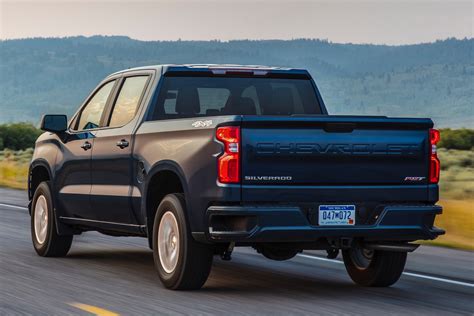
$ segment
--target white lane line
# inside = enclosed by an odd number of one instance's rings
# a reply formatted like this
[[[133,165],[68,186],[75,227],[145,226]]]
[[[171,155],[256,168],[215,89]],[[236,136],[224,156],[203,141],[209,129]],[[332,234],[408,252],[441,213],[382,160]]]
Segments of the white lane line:
[[[443,278],[426,275],[415,273],[407,272],[403,272],[403,275],[419,278],[431,280],[441,282],[469,287],[474,288],[474,283],[465,282],[459,281]],[[334,263],[340,264],[344,264],[342,261],[338,260],[330,259],[314,256],[303,254],[298,254],[297,256],[315,260]]]
[[[436,277],[425,275],[414,273],[407,272],[403,272],[404,275],[420,278],[432,280],[442,282],[453,284],[470,287],[474,288],[474,283],[463,282],[449,279],[447,279]]]
[[[23,207],[9,204],[0,203],[0,206],[8,207],[13,208],[25,210],[29,210],[28,209],[27,207]]]
[[[318,260],[328,262],[334,263],[343,264],[343,262],[338,260],[323,258],[324,257],[319,257],[303,254],[297,254],[297,256],[306,258]]]

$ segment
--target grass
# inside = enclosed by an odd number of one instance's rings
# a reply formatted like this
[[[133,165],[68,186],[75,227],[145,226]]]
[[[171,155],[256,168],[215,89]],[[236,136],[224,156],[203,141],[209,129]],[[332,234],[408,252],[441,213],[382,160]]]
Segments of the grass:
[[[440,195],[443,199],[458,200],[474,200],[474,151],[439,149],[438,153],[441,163],[442,170],[440,180]]]
[[[438,204],[443,205],[443,215],[437,216],[435,224],[447,231],[446,235],[440,237],[433,241],[425,241],[422,243],[469,250],[474,250],[474,151],[453,150],[439,149],[439,155],[442,166],[440,185],[440,195],[441,199]],[[8,149],[0,152],[0,186],[4,186],[21,189],[26,189],[27,183],[28,164],[31,159],[33,150],[29,149],[22,151],[12,151]]]
[[[428,241],[424,243],[448,247],[474,250],[474,151],[439,149],[438,153],[441,163],[442,168],[440,182],[440,195],[441,199],[439,203],[443,208],[443,215],[437,216],[435,225],[446,230],[446,234],[432,241]]]
[[[17,189],[26,189],[27,185],[26,181],[28,173],[28,166],[26,165],[15,162],[0,161],[0,186],[10,187]]]
[[[443,214],[437,216],[435,223],[436,226],[446,230],[446,234],[432,241],[426,241],[422,243],[428,244],[453,248],[469,250],[474,250],[474,199],[470,200],[440,200],[439,205],[443,206]]]
[[[27,189],[28,168],[28,164],[32,157],[33,149],[22,150],[18,151],[7,150],[0,151],[0,186],[9,187],[19,189]]]

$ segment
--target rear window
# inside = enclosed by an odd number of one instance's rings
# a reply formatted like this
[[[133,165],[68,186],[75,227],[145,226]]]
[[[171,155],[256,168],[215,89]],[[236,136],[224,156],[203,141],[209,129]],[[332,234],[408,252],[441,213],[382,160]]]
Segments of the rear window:
[[[160,93],[152,114],[151,120],[206,116],[229,115],[279,115],[284,116],[296,114],[321,114],[321,109],[314,89],[310,80],[306,79],[254,78],[218,77],[164,77]]]

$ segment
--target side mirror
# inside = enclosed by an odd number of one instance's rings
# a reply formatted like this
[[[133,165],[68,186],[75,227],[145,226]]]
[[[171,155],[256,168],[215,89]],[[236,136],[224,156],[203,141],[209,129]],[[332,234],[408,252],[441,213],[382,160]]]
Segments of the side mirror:
[[[59,133],[63,132],[67,130],[67,116],[65,115],[47,114],[49,115],[43,115],[41,120],[40,129],[46,131],[52,132],[55,133]]]

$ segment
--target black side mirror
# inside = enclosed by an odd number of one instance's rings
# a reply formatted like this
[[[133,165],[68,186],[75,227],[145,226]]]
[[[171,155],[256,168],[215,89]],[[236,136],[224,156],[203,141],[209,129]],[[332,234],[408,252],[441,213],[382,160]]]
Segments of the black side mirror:
[[[63,132],[67,130],[67,116],[65,115],[47,114],[49,115],[43,115],[41,121],[40,127],[42,130],[51,132],[55,133],[59,133]]]

